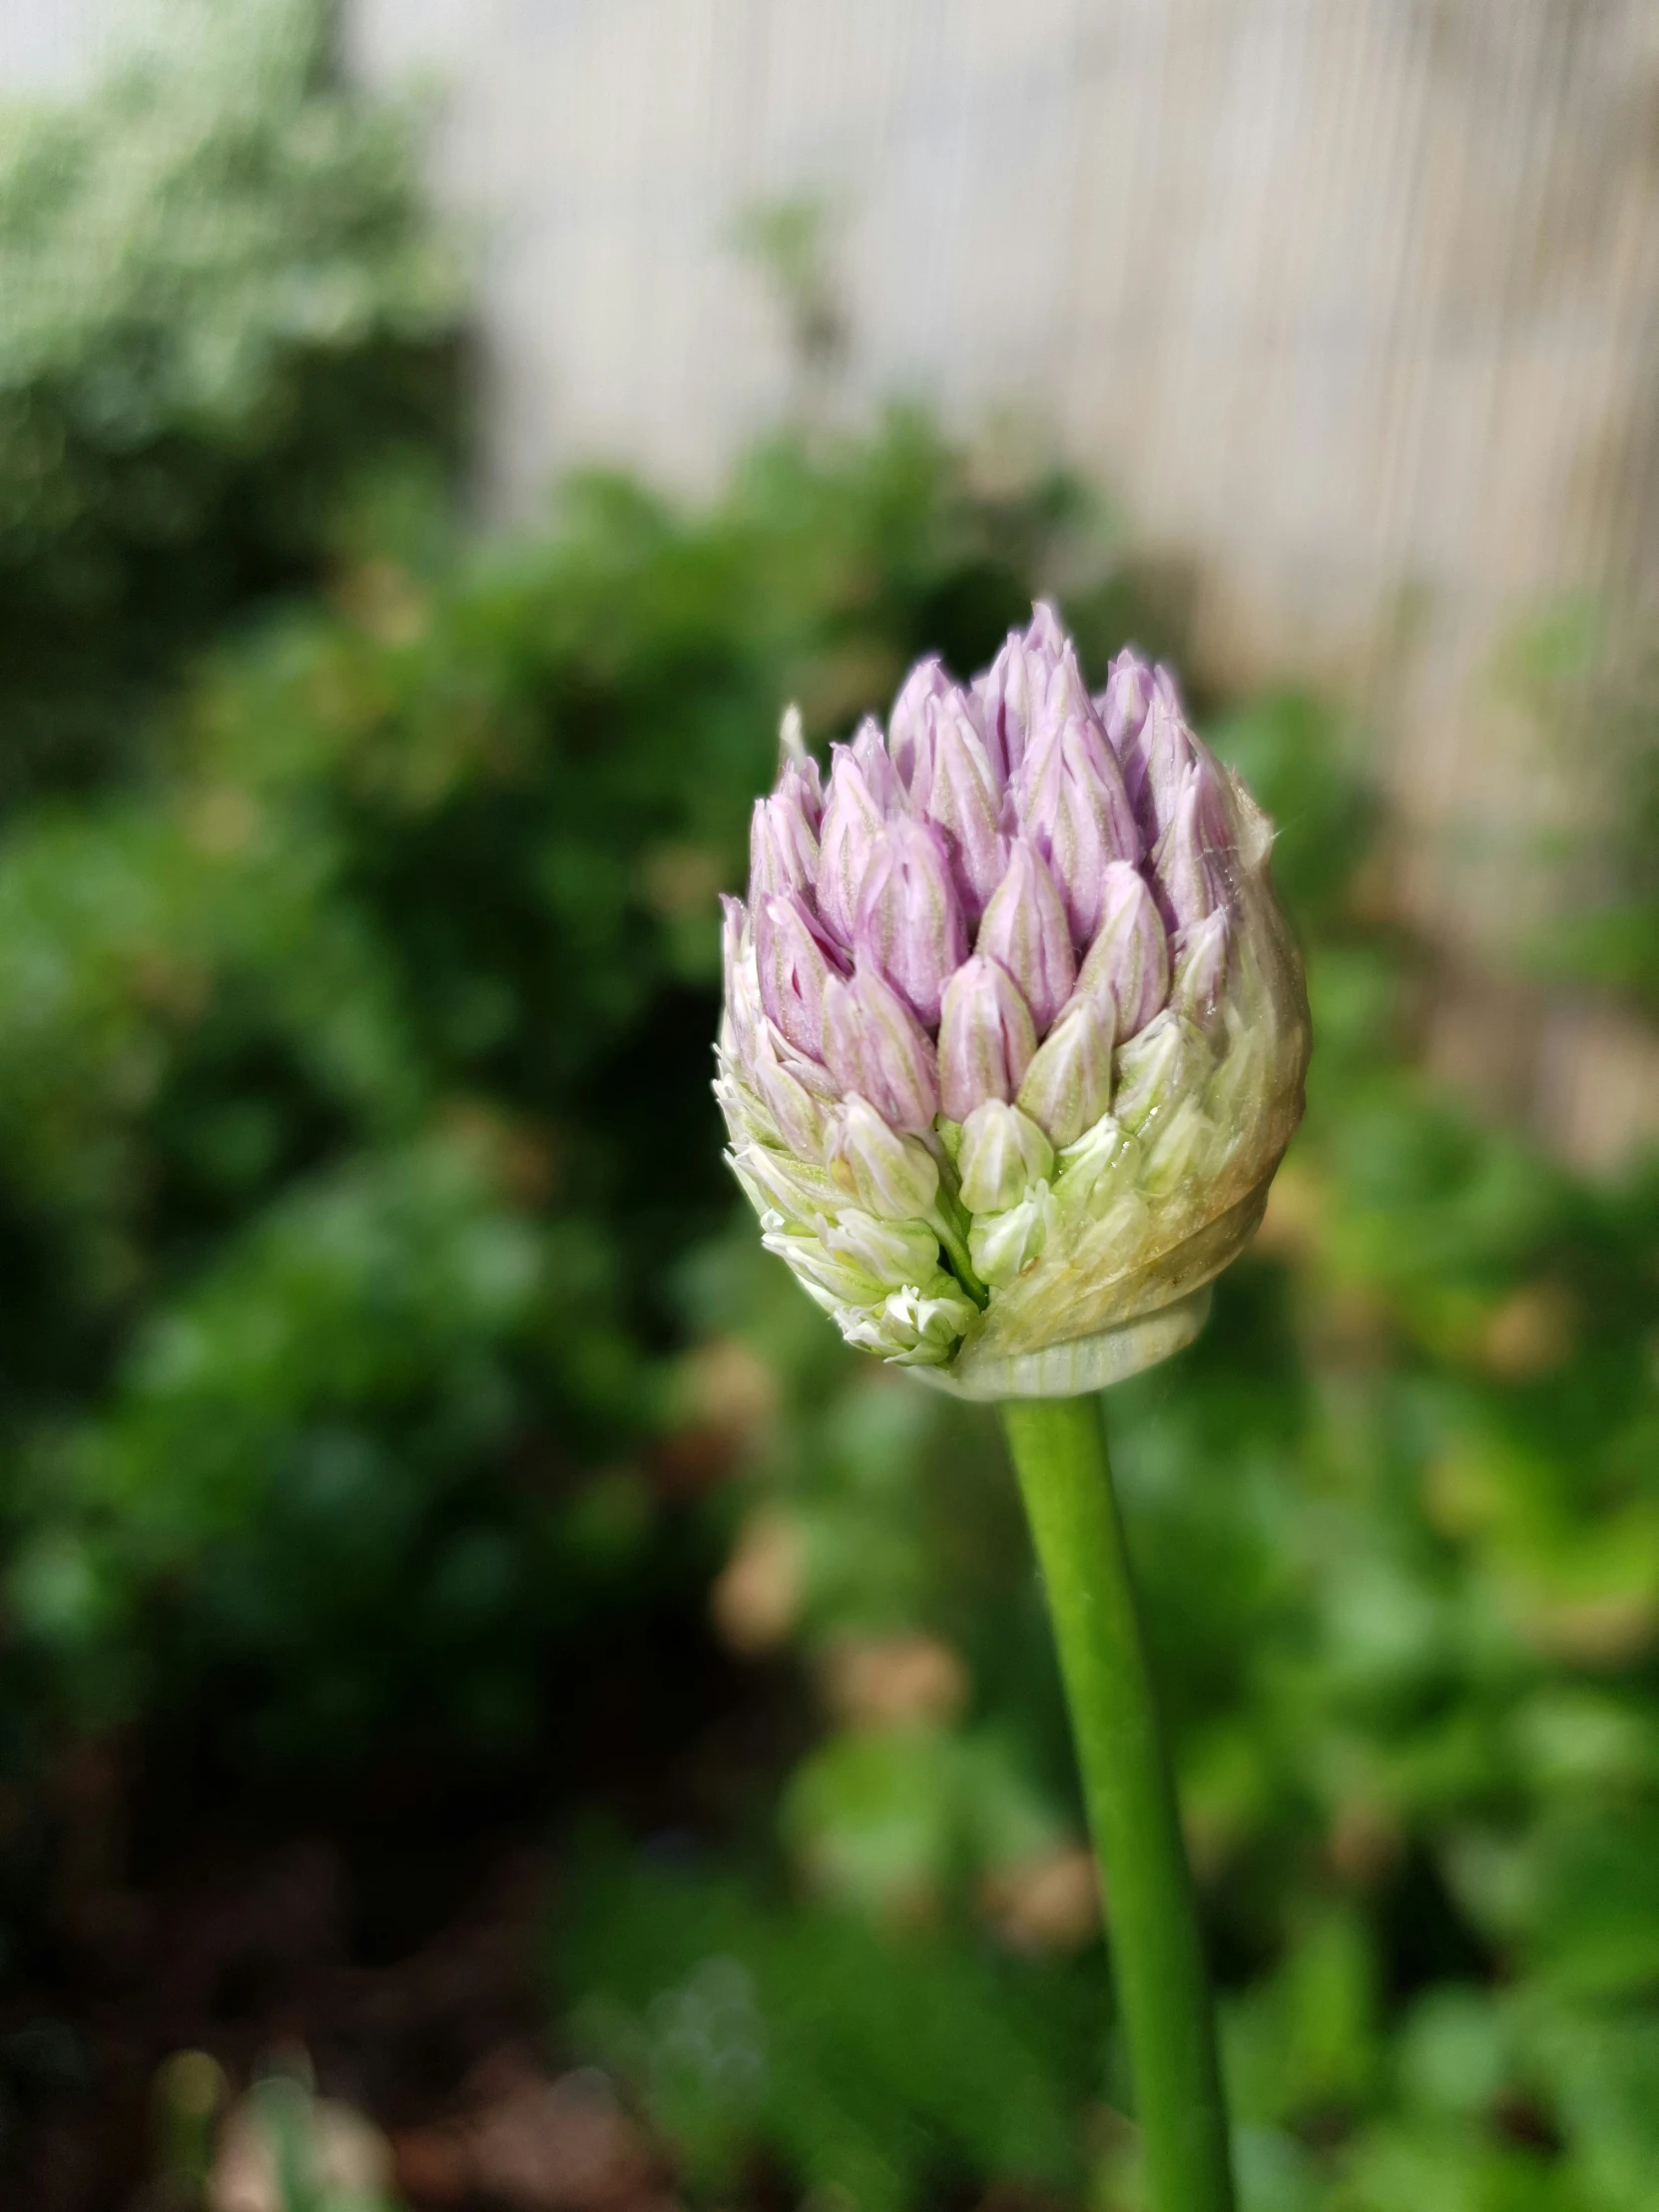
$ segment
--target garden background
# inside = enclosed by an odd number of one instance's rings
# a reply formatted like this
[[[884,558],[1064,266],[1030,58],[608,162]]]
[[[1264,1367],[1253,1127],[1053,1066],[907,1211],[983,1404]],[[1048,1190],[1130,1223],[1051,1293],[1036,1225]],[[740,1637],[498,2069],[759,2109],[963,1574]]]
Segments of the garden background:
[[[1039,589],[1057,594],[1096,674],[1125,637],[1176,659],[1203,727],[1280,823],[1275,870],[1307,947],[1318,1044],[1307,1125],[1203,1342],[1112,1397],[1112,1425],[1217,1971],[1249,2212],[1654,2212],[1659,2188],[1659,1179],[1641,1140],[1659,969],[1659,774],[1639,560],[1492,600],[1475,667],[1495,737],[1472,748],[1497,844],[1427,834],[1390,717],[1425,696],[1246,621],[1220,570],[1178,560],[1180,476],[1104,484],[1021,418],[972,421],[960,386],[887,404],[862,353],[833,197],[772,194],[723,211],[720,243],[780,367],[705,483],[643,436],[634,463],[561,474],[513,442],[475,228],[428,201],[433,111],[362,89],[328,20],[300,0],[166,10],[139,59],[0,125],[0,2197],[21,2207],[493,2206],[536,2212],[1137,2207],[1136,2154],[1057,1688],[1012,1490],[988,1421],[844,1351],[759,1246],[724,1170],[709,1080],[719,975],[714,893],[737,882],[785,700],[824,745],[932,648],[978,667]],[[1399,653],[1423,595],[1406,559],[1392,578]],[[1618,512],[1637,551],[1653,540],[1641,472]],[[1497,851],[1510,897],[1453,895]],[[1548,1082],[1504,1084],[1517,1035]]]

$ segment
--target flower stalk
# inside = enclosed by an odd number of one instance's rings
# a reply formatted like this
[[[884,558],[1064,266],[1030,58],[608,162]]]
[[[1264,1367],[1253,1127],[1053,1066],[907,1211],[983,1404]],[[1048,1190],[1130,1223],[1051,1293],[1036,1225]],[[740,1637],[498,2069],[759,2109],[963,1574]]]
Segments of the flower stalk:
[[[1003,1425],[1028,1517],[1060,1660],[1106,1909],[1115,1983],[1129,2050],[1152,2212],[1232,2212],[1234,2196],[1213,2009],[1177,1807],[1096,1398],[1007,1399],[1001,1407]]]
[[[776,789],[755,808],[749,901],[727,900],[718,1085],[736,1175],[759,1213],[764,1239],[851,1343],[958,1396],[999,1403],[1047,1593],[1109,1913],[1111,1942],[1155,2212],[1231,2212],[1233,2197],[1214,2025],[1190,1881],[1094,1392],[1182,1349],[1205,1323],[1212,1283],[1255,1233],[1273,1174],[1300,1117],[1311,1035],[1301,960],[1271,885],[1272,825],[1187,724],[1172,676],[1124,650],[1093,698],[1053,608],[1041,603],[983,673],[958,686],[934,657],[912,669],[882,730],[871,718],[832,752],[828,787],[788,714]]]

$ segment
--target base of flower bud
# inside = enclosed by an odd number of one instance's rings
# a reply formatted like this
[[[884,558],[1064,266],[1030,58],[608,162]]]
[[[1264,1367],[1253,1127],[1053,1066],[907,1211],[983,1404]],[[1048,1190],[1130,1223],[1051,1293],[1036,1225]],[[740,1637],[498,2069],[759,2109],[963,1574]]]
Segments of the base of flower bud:
[[[1212,1288],[1208,1283],[1172,1305],[1088,1337],[1047,1346],[1037,1351],[975,1360],[970,1355],[951,1370],[918,1367],[911,1371],[919,1382],[957,1397],[977,1401],[1083,1395],[1125,1380],[1186,1348],[1201,1333],[1211,1310]]]

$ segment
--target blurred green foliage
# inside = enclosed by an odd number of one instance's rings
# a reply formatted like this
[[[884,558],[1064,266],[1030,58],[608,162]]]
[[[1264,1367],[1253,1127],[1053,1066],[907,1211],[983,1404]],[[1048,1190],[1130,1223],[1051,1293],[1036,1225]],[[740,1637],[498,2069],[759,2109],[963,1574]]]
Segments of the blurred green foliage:
[[[456,268],[415,193],[411,117],[344,88],[333,73],[324,0],[168,0],[132,57],[91,97],[71,106],[0,114],[0,807],[38,790],[81,786],[143,763],[146,720],[184,652],[254,603],[317,577],[336,513],[359,483],[415,454],[440,472],[453,462],[459,438],[462,358]]]
[[[1518,627],[1501,661],[1502,689],[1540,735],[1575,792],[1575,820],[1549,829],[1543,856],[1564,878],[1564,889],[1532,949],[1538,970],[1549,979],[1587,982],[1637,1003],[1650,1017],[1659,1010],[1659,663],[1648,622],[1614,624],[1597,596],[1580,592],[1561,597]]]
[[[553,1705],[593,1705],[596,1674],[665,1590],[712,1613],[780,1720],[703,1834],[575,1849],[549,1955],[563,2037],[619,2072],[681,2159],[693,2203],[829,2199],[887,2212],[1005,2183],[1131,2212],[1136,2168],[1051,1651],[993,1423],[848,1355],[734,1213],[708,1084],[717,979],[714,891],[742,877],[747,814],[789,697],[821,741],[884,698],[921,649],[977,666],[1039,585],[1058,585],[1093,666],[1154,614],[1066,482],[990,482],[914,415],[841,445],[785,437],[754,454],[713,508],[691,514],[618,477],[579,481],[528,543],[468,549],[432,489],[452,454],[456,324],[448,275],[410,192],[406,126],[332,87],[314,15],[260,7],[181,89],[149,64],[86,108],[14,131],[0,173],[0,664],[10,812],[0,838],[0,1519],[5,1548],[0,1767],[14,1784],[70,1732],[189,1725],[245,1757],[316,1767],[398,1747],[525,1746]],[[1250,2212],[1656,2212],[1659,2181],[1659,1178],[1592,1189],[1435,1098],[1412,1067],[1420,954],[1370,920],[1358,891],[1373,826],[1348,735],[1310,700],[1271,696],[1210,721],[1281,827],[1277,866],[1308,943],[1318,1039],[1309,1113],[1255,1254],[1225,1282],[1205,1340],[1111,1399],[1113,1435],[1219,1973]]]
[[[780,700],[798,692],[820,717],[887,688],[922,641],[942,635],[977,653],[1020,608],[1023,550],[1051,538],[1068,510],[1054,490],[981,497],[923,425],[899,420],[877,443],[823,462],[788,444],[760,455],[719,511],[687,518],[617,480],[575,485],[547,539],[516,551],[459,554],[418,497],[379,507],[373,546],[342,549],[332,604],[295,607],[198,675],[145,790],[24,812],[0,846],[0,1195],[13,1673],[83,1720],[108,1723],[210,1678],[265,1739],[346,1753],[402,1716],[507,1741],[532,1726],[536,1657],[638,1573],[652,1515],[649,1452],[671,1418],[663,1363],[685,1342],[672,1271],[730,1206],[707,1070],[717,994],[716,889],[742,877],[749,797],[766,774]]]

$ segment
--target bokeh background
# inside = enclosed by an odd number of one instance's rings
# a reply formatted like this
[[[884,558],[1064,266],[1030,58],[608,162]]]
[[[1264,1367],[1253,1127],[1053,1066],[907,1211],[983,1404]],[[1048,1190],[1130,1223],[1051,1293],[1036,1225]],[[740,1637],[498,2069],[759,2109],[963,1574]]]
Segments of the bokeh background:
[[[0,20],[0,2205],[111,2212],[1139,2212],[1138,2152],[1059,1699],[1017,1509],[989,1422],[843,1351],[734,1206],[708,1083],[718,984],[715,891],[736,883],[784,702],[827,744],[931,648],[976,668],[1041,589],[1062,601],[1094,673],[1126,638],[1174,659],[1201,724],[1280,822],[1276,868],[1307,948],[1318,1039],[1308,1121],[1205,1341],[1110,1403],[1222,2005],[1246,2212],[1653,2212],[1659,2205],[1659,17],[1635,0],[10,0]]]

